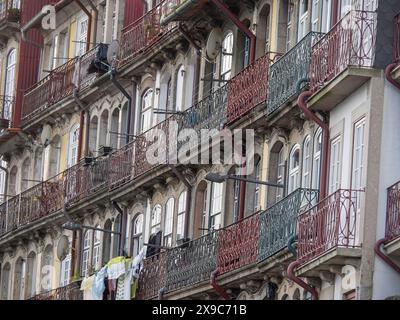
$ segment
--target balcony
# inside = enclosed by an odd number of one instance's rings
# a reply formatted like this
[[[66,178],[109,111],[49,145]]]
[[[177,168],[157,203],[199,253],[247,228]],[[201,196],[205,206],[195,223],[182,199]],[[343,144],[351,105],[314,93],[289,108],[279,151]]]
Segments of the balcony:
[[[377,73],[373,68],[375,63],[377,19],[377,13],[364,11],[350,11],[323,37],[313,46],[312,50],[310,74],[310,90],[315,94],[309,101],[309,106],[316,110],[329,111],[351,94]]]
[[[64,113],[66,110],[60,111],[57,107],[62,101],[68,97],[72,96],[74,88],[78,89],[81,92],[90,86],[99,75],[104,73],[104,68],[103,64],[107,50],[107,45],[103,44],[99,44],[81,56],[71,59],[64,64],[51,71],[47,76],[38,82],[24,93],[22,113],[22,121],[25,126],[31,121],[44,115],[46,115],[50,112],[57,112]]]
[[[166,283],[166,255],[165,251],[144,260],[138,283],[138,298],[142,300],[156,299],[160,293],[160,289],[164,288]]]
[[[207,2],[206,0],[195,1],[191,0],[165,0],[162,9],[162,15],[161,22],[163,26],[173,21],[182,20],[187,20],[192,18]]]
[[[297,235],[297,217],[317,203],[319,194],[318,190],[302,189],[298,189],[271,207],[260,215],[260,226],[259,249],[258,261],[262,264],[265,264],[267,269],[273,267],[277,267],[276,263],[278,259],[277,255],[281,257],[280,261],[287,260],[289,252],[287,248],[290,241],[295,239]]]
[[[166,288],[167,292],[171,292],[185,288],[192,287],[201,283],[209,283],[211,273],[216,270],[217,260],[217,233],[211,233],[207,235],[178,247],[171,249],[167,251],[166,268],[166,272],[167,276],[166,281]]]
[[[247,67],[233,78],[229,82],[228,96],[227,119],[228,125],[240,119],[247,114],[257,106],[267,102],[267,97],[268,79],[269,69],[271,64],[277,55],[269,53],[259,59],[253,64]]]
[[[159,41],[175,27],[173,25],[161,26],[160,22],[162,6],[163,6],[164,2],[162,2],[156,6],[139,19],[134,22],[123,29],[120,42],[119,63],[120,69],[124,66],[137,55],[146,51],[151,46]]]
[[[78,301],[83,300],[83,291],[80,290],[80,282],[75,282],[64,287],[63,287],[40,294],[36,295],[28,300],[50,300],[57,301],[55,300],[63,301],[70,300],[74,301]]]
[[[15,101],[14,97],[10,96],[0,96],[0,130],[2,130],[7,129],[12,127],[12,119],[11,119]]]
[[[388,189],[387,204],[386,227],[385,237],[386,239],[386,252],[391,255],[400,256],[400,182],[399,182],[392,186]]]
[[[314,32],[311,32],[307,35],[289,51],[270,67],[268,83],[268,96],[267,111],[269,118],[273,115],[285,105],[291,102],[295,96],[297,96],[298,84],[300,80],[307,79],[310,72],[312,47],[317,42],[322,38],[323,34]]]
[[[20,12],[20,5],[15,5],[20,1],[4,0],[0,0],[0,36],[1,42],[5,42],[19,31],[19,24],[21,15]]]
[[[303,264],[298,271],[299,275],[304,275],[308,272],[323,271],[329,271],[331,266],[342,266],[360,258],[361,254],[360,223],[360,212],[362,191],[348,190],[338,190],[307,211],[301,214],[298,219],[298,238],[297,259]]]

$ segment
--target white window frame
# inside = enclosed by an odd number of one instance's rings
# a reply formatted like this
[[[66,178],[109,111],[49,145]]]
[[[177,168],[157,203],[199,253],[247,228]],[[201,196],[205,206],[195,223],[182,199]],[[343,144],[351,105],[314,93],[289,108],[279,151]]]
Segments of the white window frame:
[[[177,241],[183,239],[185,235],[185,221],[186,209],[187,191],[185,191],[180,194],[178,201],[178,209],[177,222],[176,237]]]
[[[322,152],[322,144],[323,134],[321,129],[319,128],[315,134],[314,137],[313,153],[312,178],[312,188],[315,189],[319,189],[320,185],[321,164]]]
[[[329,187],[329,193],[331,194],[340,189],[341,183],[341,161],[342,163],[341,154],[341,135],[340,135],[332,139],[331,143],[330,154],[330,164]]]
[[[222,226],[222,210],[223,188],[223,184],[221,183],[212,183],[211,189],[210,210],[209,229],[212,230],[217,230],[221,228]]]
[[[184,93],[185,77],[185,73],[186,73],[184,65],[180,65],[176,73],[176,82],[175,80],[176,85],[175,106],[175,111],[179,112],[184,111]]]
[[[312,149],[311,136],[308,135],[305,139],[303,145],[303,149],[302,170],[302,187],[305,188],[310,188],[311,184],[312,168],[312,154],[311,156]]]
[[[76,49],[75,47],[76,52],[76,56],[82,56],[85,52],[86,54],[86,44],[88,33],[88,18],[86,15],[82,15],[77,21],[76,36]]]
[[[133,221],[132,222],[132,256],[134,257],[139,254],[140,251],[143,245],[143,221],[144,217],[143,214],[139,214],[135,216]]]
[[[143,133],[151,129],[152,125],[152,121],[153,111],[152,113],[153,106],[154,92],[152,88],[147,88],[144,92],[142,96],[141,103],[141,111],[140,124],[141,132]]]
[[[308,4],[308,0],[299,0],[299,14],[298,33],[298,41],[300,41],[307,33],[307,24],[309,11]]]
[[[164,246],[171,247],[172,247],[173,243],[173,235],[174,215],[175,199],[173,198],[169,198],[165,206],[165,214],[164,229],[164,233],[163,240]]]
[[[78,124],[75,124],[71,129],[69,135],[69,140],[68,153],[67,164],[68,168],[69,168],[77,164],[79,160],[78,158],[79,138],[80,128]]]
[[[153,208],[151,216],[151,235],[157,234],[161,229],[161,217],[162,209],[161,205],[157,205]]]
[[[84,235],[83,241],[82,260],[82,274],[85,278],[89,275],[89,269],[91,266],[91,252],[93,236],[93,231],[91,230],[87,230]]]
[[[293,192],[299,188],[300,186],[300,162],[301,150],[300,145],[296,144],[292,149],[289,156],[289,175],[288,188],[288,192],[289,194]],[[296,153],[297,155],[297,160],[296,157]]]
[[[229,31],[225,36],[222,42],[222,49],[220,63],[220,79],[226,81],[230,80],[232,75],[233,59],[234,36],[232,31]]]

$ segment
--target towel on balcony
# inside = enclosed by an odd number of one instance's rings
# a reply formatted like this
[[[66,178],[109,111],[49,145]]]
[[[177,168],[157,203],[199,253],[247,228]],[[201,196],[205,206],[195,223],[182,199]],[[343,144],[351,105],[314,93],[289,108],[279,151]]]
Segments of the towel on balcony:
[[[83,291],[83,299],[86,300],[93,300],[92,290],[93,288],[93,284],[95,276],[94,275],[90,277],[86,277],[82,282],[80,290]]]
[[[107,267],[103,267],[99,272],[97,272],[94,278],[92,291],[93,299],[94,300],[103,300],[103,294],[105,290],[105,283],[104,281],[106,277],[107,273]]]
[[[107,276],[109,280],[114,280],[118,279],[121,275],[125,274],[126,270],[126,258],[124,257],[116,257],[108,262],[107,267]]]

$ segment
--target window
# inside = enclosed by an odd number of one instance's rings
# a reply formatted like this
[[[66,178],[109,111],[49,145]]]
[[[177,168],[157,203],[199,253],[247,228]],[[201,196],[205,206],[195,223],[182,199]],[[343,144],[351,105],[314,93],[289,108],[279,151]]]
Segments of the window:
[[[120,121],[120,109],[116,107],[112,113],[111,118],[110,146],[115,150],[118,149],[119,145],[118,146],[119,139],[119,135],[117,134],[121,134]]]
[[[354,130],[353,153],[353,158],[352,163],[353,161],[352,178],[352,190],[360,190],[365,187],[364,183],[365,159],[365,130],[366,122],[364,117],[363,119],[354,124]],[[357,198],[357,208],[360,209],[361,205],[361,198],[359,195]]]
[[[96,231],[94,232],[93,249],[93,256],[92,260],[93,266],[95,271],[99,270],[101,266],[101,231]],[[100,229],[100,227],[98,224],[95,228]]]
[[[153,209],[151,217],[151,235],[157,234],[161,229],[161,213],[162,209],[160,205],[156,205]]]
[[[118,20],[117,5],[117,1],[115,0],[113,0],[112,7],[113,5],[112,22],[112,38],[113,40],[117,39],[118,35],[117,34],[118,28],[117,30],[118,24]]]
[[[83,247],[82,256],[82,275],[85,277],[89,276],[90,268],[90,259],[92,243],[92,230],[87,230],[84,235]]]
[[[17,193],[17,176],[18,170],[16,166],[15,166],[11,168],[9,180],[8,192],[10,196],[15,196]]]
[[[26,191],[29,187],[30,183],[29,179],[30,173],[30,158],[26,158],[23,163],[22,165],[21,180],[21,192],[22,192]]]
[[[311,150],[312,152],[311,145],[311,137],[309,136],[308,135],[304,141],[303,148],[303,155],[302,174],[303,172],[302,184],[303,188],[310,188],[311,182],[311,168],[312,164],[311,157]]]
[[[26,271],[27,277],[26,298],[30,298],[36,295],[36,285],[37,259],[36,254],[35,252],[31,252],[28,256],[27,263],[27,273]]]
[[[166,212],[165,216],[164,229],[164,245],[170,247],[172,246],[172,236],[173,230],[174,212],[174,208],[175,202],[174,198],[170,198],[167,202],[165,208],[165,212]]]
[[[1,170],[0,171],[0,203],[3,203],[8,198],[5,196],[6,192],[6,177],[7,175],[5,171]],[[1,160],[0,163],[2,168],[7,168],[7,164],[5,161]]]
[[[76,56],[82,56],[86,51],[86,45],[88,30],[88,19],[85,15],[83,17],[79,19],[77,25],[78,25],[77,30],[76,41]]]
[[[278,154],[278,158],[277,177],[277,184],[284,184],[285,179],[285,175],[286,163],[284,157],[284,151],[282,146]],[[283,197],[284,196],[284,192],[283,188],[278,188],[276,195],[276,201],[280,201]]]
[[[136,257],[140,252],[141,249],[143,245],[143,234],[142,236],[143,230],[143,214],[138,214],[134,219],[132,223],[132,257]]]
[[[34,166],[35,166],[34,171],[34,179],[33,179],[35,182],[36,183],[43,180],[43,154],[42,149],[37,149],[35,153],[35,157]]]
[[[16,49],[12,49],[9,53],[7,57],[6,64],[6,71],[5,78],[4,95],[7,97],[13,97],[14,95],[15,82],[16,60]],[[12,112],[14,111],[9,108],[8,113],[8,119],[12,120]]]
[[[15,263],[14,273],[13,294],[13,300],[24,300],[25,275],[26,267],[26,262],[20,256]]]
[[[259,184],[255,184],[254,195],[254,207],[253,212],[255,213],[259,211],[260,209],[260,186]],[[255,180],[260,181],[261,179],[261,159],[258,159],[258,160],[255,166],[255,170],[254,174]]]
[[[265,22],[264,20],[266,30],[265,33],[265,48],[264,52],[266,53],[270,51],[270,12],[268,9],[268,12],[265,18]]]
[[[320,185],[320,181],[321,161],[322,141],[322,130],[318,129],[315,136],[314,141],[314,145],[313,166],[313,177],[312,188],[315,189],[319,189]]]
[[[291,193],[300,187],[300,147],[301,146],[298,145],[294,146],[290,154],[289,161],[289,180],[288,191],[289,195]]]
[[[59,36],[58,34],[54,36],[53,41],[51,47],[51,51],[49,65],[49,69],[52,70],[56,68],[58,64],[58,60],[59,56],[58,54],[59,46]]]
[[[220,77],[221,79],[226,81],[230,80],[231,76],[232,69],[233,53],[233,33],[229,32],[225,37],[222,43],[221,65]]]
[[[331,141],[331,152],[330,173],[330,177],[329,192],[332,193],[336,191],[340,188],[340,182],[341,160],[341,138],[340,136]]]
[[[291,2],[289,2],[288,6],[287,25],[286,51],[289,51],[292,46],[292,29],[293,13],[293,3]]]
[[[351,11],[352,5],[352,0],[341,0],[340,9],[340,16],[343,17],[350,11]]]
[[[208,194],[208,188],[206,188],[203,192],[203,200],[202,213],[201,230],[202,235],[205,235],[208,230],[207,227],[207,212]]]
[[[0,287],[1,293],[1,300],[8,300],[9,296],[10,284],[10,279],[11,267],[9,263],[7,262],[4,266],[1,273],[1,289]]]
[[[69,168],[77,164],[78,160],[78,154],[79,134],[79,129],[80,131],[79,125],[76,125],[71,128],[69,136],[68,160],[67,164]]]
[[[41,292],[45,292],[51,290],[52,288],[52,282],[53,260],[53,248],[50,244],[45,249],[43,254],[41,270]]]
[[[110,259],[111,251],[111,234],[107,232],[106,231],[103,235],[102,255],[102,261],[103,265],[107,263]],[[104,230],[112,231],[112,223],[110,219],[109,219],[105,222],[104,226]]]
[[[238,180],[234,180],[234,202],[234,208],[233,206],[234,212],[234,218],[233,216],[234,222],[238,221],[239,217],[240,203],[240,188],[241,182]]]
[[[71,269],[71,261],[72,257],[71,255],[71,251],[69,251],[69,252],[65,258],[61,263],[60,285],[60,287],[62,287],[66,286],[70,283]],[[69,245],[71,248],[71,241]]]
[[[299,41],[306,35],[307,31],[308,11],[308,0],[300,0],[299,9],[299,17],[298,36],[298,41]]]
[[[211,207],[210,216],[210,230],[215,230],[219,229],[222,225],[222,206],[223,188],[223,184],[221,183],[212,183],[211,194],[211,204],[210,209]]]
[[[152,114],[153,94],[153,90],[149,88],[144,93],[142,97],[141,114],[141,131],[142,133],[147,131],[151,128]]]
[[[118,234],[114,233],[112,236],[113,250],[112,254],[112,258],[116,257],[120,255],[120,242],[121,236]],[[116,232],[121,233],[121,214],[118,214],[115,219],[114,222],[113,227],[113,231]]]
[[[178,201],[178,207],[177,226],[177,232],[176,230],[177,236],[177,240],[180,240],[184,238],[185,234],[185,220],[186,208],[187,192],[185,191],[181,193],[181,194]]]
[[[311,24],[311,30],[314,31],[318,31],[319,13],[319,6],[320,0],[312,0],[312,5]],[[323,1],[325,0],[321,0]]]
[[[50,154],[50,176],[53,177],[57,175],[60,171],[60,165],[61,145],[61,139],[58,135],[52,140],[54,140],[51,145]]]
[[[332,13],[331,12],[332,8],[332,4],[331,1],[333,0],[321,0],[322,2],[322,9],[321,28],[321,32],[325,33],[329,31],[331,26],[331,17]]]
[[[176,89],[175,110],[178,111],[183,111],[184,109],[183,103],[184,97],[184,91],[185,69],[183,65],[181,65],[178,70],[176,76]]]
[[[167,89],[166,106],[166,110],[171,110],[173,109],[172,102],[172,80],[170,77],[167,84]]]

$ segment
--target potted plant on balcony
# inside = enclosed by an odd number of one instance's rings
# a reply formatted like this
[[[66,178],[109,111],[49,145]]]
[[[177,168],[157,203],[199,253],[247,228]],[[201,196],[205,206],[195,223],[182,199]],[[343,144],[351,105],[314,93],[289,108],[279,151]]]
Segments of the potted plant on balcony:
[[[20,10],[17,8],[9,8],[8,11],[8,18],[7,16],[8,21],[13,22],[19,22],[20,20]]]

